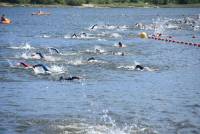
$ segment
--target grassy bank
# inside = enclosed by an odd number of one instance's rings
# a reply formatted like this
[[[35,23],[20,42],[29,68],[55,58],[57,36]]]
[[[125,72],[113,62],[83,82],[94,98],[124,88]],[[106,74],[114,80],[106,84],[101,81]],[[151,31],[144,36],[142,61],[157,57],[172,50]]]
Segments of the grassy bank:
[[[156,5],[144,3],[116,3],[104,4],[100,4],[93,3],[89,4],[84,4],[81,6],[78,7],[84,7],[99,8],[103,7],[104,8],[132,8],[136,7],[151,8],[160,8],[158,7],[163,8],[196,8],[200,7],[200,3],[198,4],[174,4],[160,5]],[[14,7],[18,6],[25,7],[70,7],[70,5],[52,4],[54,5],[42,4],[16,4],[6,3],[0,2],[0,7]]]

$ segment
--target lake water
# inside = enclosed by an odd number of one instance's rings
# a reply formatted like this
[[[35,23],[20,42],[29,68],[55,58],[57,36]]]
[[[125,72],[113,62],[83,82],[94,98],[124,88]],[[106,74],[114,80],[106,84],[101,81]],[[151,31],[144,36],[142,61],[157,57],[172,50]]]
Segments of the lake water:
[[[162,38],[170,38],[177,41],[200,43],[200,8],[77,8],[41,8],[42,11],[48,12],[52,15],[42,16],[31,15],[31,13],[39,10],[39,8],[32,8],[18,7],[6,8],[0,7],[0,14],[5,14],[8,18],[12,19],[12,24],[7,25],[0,24],[0,134],[26,133],[39,134],[157,134],[167,134],[171,133],[182,134],[200,134],[200,47],[193,46],[150,39],[141,39],[137,37],[138,33],[144,31],[150,34],[162,33]],[[24,62],[28,64],[44,64],[49,69],[51,73],[46,75],[41,68],[33,70],[17,66],[19,62]],[[73,76],[78,76],[82,79],[70,81],[66,80],[62,81],[58,80],[60,76],[66,77]],[[35,52],[41,52],[45,58],[40,59],[32,57]],[[140,64],[146,68],[142,70],[135,69],[136,64]],[[123,48],[118,48],[117,45],[120,41],[127,46]],[[60,52],[57,53],[49,47],[55,47]],[[97,59],[89,62],[87,59],[92,57]],[[145,24],[140,27],[134,24],[139,23]],[[78,37],[72,36],[75,33]],[[124,56],[120,55],[124,52]]]

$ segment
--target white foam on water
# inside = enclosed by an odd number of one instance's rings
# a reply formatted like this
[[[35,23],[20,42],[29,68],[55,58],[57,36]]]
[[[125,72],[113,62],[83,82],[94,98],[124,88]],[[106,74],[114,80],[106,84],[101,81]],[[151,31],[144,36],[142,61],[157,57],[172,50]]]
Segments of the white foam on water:
[[[86,63],[80,58],[80,59],[69,60],[68,63],[68,64],[75,65],[82,65]]]
[[[96,53],[100,52],[101,53],[105,53],[106,51],[106,50],[99,46],[95,46],[94,49],[94,51],[92,52]]]
[[[167,27],[169,29],[178,29],[178,26],[174,24],[168,24]]]
[[[27,53],[22,53],[21,58],[26,59],[33,59],[31,55]],[[39,57],[35,57],[39,59],[41,58]]]
[[[116,68],[121,69],[134,70],[135,70],[135,67],[137,66],[133,65],[126,65],[128,66],[124,65],[120,65],[122,66],[119,66]]]
[[[108,41],[105,39],[99,38],[98,41]]]
[[[16,65],[11,62],[11,61],[7,59],[7,61],[9,65],[9,66],[13,68],[14,67],[16,67]]]
[[[12,46],[8,48],[15,49],[26,49],[27,50],[36,49],[29,44],[30,43],[25,43],[25,44],[18,46]]]
[[[113,25],[105,25],[105,27],[104,25],[105,29],[112,30],[117,28],[117,26]]]
[[[59,59],[61,58],[57,57],[44,55],[43,54],[44,58],[42,58],[37,54],[30,53],[32,54],[28,53],[23,53],[21,56],[21,58],[26,59],[33,59],[37,60],[42,59],[46,61],[51,61],[52,62],[61,60]]]
[[[45,34],[40,36],[42,38],[50,38],[52,36]]]
[[[136,61],[134,61],[134,64],[136,65],[140,65],[142,64]]]
[[[61,59],[58,57],[50,56],[44,55],[44,59],[45,61],[49,61],[54,62],[55,61],[59,61]]]
[[[95,60],[97,59],[88,61],[88,63],[105,63],[107,62],[100,60]]]
[[[119,43],[116,43],[112,46],[119,47]],[[126,45],[124,44],[122,44],[122,48],[126,47]]]
[[[59,55],[71,56],[69,55],[73,56],[71,55],[76,55],[80,53],[77,52],[64,52]]]
[[[46,71],[42,68],[40,67],[36,67],[34,68],[33,69],[33,70],[36,75],[39,74],[50,74],[52,72]]]
[[[161,34],[165,33],[165,29],[167,29],[165,27],[167,22],[168,22],[169,19],[162,19],[159,17],[155,20],[154,21],[155,27],[154,34],[161,33]]]
[[[125,124],[119,127],[117,124],[117,122],[108,115],[108,111],[107,110],[103,110],[103,114],[101,119],[102,123],[91,124],[87,123],[80,123],[82,122],[76,123],[70,123],[59,125],[51,125],[52,129],[59,131],[57,132],[62,132],[67,134],[68,133],[74,133],[95,134],[142,134],[146,133],[157,134],[158,132],[147,126],[143,127],[136,124],[131,124],[129,125]]]
[[[129,27],[126,25],[121,25],[123,26],[118,26],[117,32],[118,31],[124,31],[128,29]]]
[[[49,67],[49,71],[52,73],[56,73],[58,74],[65,73],[66,72],[65,68],[62,66],[52,65]]]
[[[117,55],[121,56],[125,53],[121,52],[114,52],[113,55]]]
[[[142,65],[138,62],[136,61],[134,61],[134,65],[122,65],[117,67],[118,69],[122,69],[133,70],[145,71],[154,72],[154,71],[158,71],[159,69],[152,68],[148,67],[144,67],[144,69],[142,70],[134,68],[138,65]]]
[[[66,133],[66,134],[70,133],[74,133],[95,134],[145,134],[151,133],[149,134],[157,134],[158,132],[150,128],[146,127],[140,127],[134,124],[129,126],[130,125],[124,125],[123,127],[111,126],[99,124],[94,125],[79,123],[72,123],[74,124],[66,125],[58,125],[52,126],[53,128],[58,130],[58,131]]]
[[[67,39],[71,38],[71,36],[69,35],[64,35],[64,38]]]
[[[122,36],[118,33],[113,33],[109,36],[116,38],[121,38]]]

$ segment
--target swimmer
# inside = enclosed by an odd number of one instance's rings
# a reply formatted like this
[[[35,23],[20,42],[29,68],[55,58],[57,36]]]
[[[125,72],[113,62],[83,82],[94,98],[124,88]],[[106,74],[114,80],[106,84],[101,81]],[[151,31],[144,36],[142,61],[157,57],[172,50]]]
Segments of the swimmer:
[[[96,50],[96,53],[100,53],[102,52],[98,49],[94,49]]]
[[[121,42],[119,42],[118,45],[120,47],[122,47],[123,46]]]
[[[120,42],[118,44],[119,49],[120,48],[126,47],[126,45],[125,45]]]
[[[99,49],[95,49],[96,53],[97,53],[101,54],[101,50]]]
[[[88,60],[88,62],[95,61],[95,58],[93,57],[89,58],[88,58],[87,62]]]
[[[75,33],[70,37],[73,38],[77,38],[78,37]]]
[[[37,65],[33,65],[33,69],[37,67],[41,67],[46,73],[47,71],[48,73],[49,69],[47,69],[47,67],[42,64],[35,64]]]
[[[161,33],[157,33],[156,36],[157,37],[161,37],[163,35]]]
[[[141,29],[145,29],[145,25],[141,23],[137,23],[136,22],[135,27]]]
[[[54,48],[50,48],[48,49],[53,50],[58,54],[59,54],[61,53],[57,50],[59,49]]]
[[[19,62],[18,64],[17,62],[17,66],[21,66],[25,68],[26,69],[30,69],[28,68],[33,69],[34,72],[36,68],[42,68],[45,73],[52,73],[50,71],[45,65],[41,64],[31,65],[23,62]]]
[[[52,73],[45,65],[41,64],[37,64],[32,66],[34,67],[32,68],[35,73],[38,74],[51,74]],[[42,73],[40,69],[44,70],[43,71]],[[39,70],[38,71],[38,69],[39,69]]]
[[[80,77],[76,76],[68,77],[64,78],[62,75],[59,79],[59,81],[66,80],[71,80],[69,81],[75,80],[77,80],[82,79]]]
[[[145,67],[141,65],[136,65],[135,68],[135,70],[145,71],[144,70],[152,72],[153,71],[158,71],[158,69],[148,68],[150,67]]]
[[[136,65],[135,68],[137,70],[144,70],[144,67],[140,65]]]
[[[16,64],[18,65],[16,66],[23,66],[25,68],[32,68],[34,66],[24,63],[25,62],[20,62]]]
[[[44,59],[44,55],[43,57],[42,53],[38,52],[31,54],[31,57],[37,59]]]
[[[91,29],[93,29],[98,25],[96,24],[92,26]]]
[[[84,35],[86,38],[87,34],[83,32],[82,35]]]

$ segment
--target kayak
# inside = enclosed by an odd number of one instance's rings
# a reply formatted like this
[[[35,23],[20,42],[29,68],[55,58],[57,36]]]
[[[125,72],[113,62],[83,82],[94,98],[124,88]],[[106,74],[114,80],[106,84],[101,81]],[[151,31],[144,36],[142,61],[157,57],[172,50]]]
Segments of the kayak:
[[[11,20],[6,18],[4,21],[1,21],[2,24],[10,24],[11,22]]]
[[[32,15],[39,15],[37,16],[46,15],[50,15],[50,13],[40,12],[34,12],[36,13],[32,13]]]

